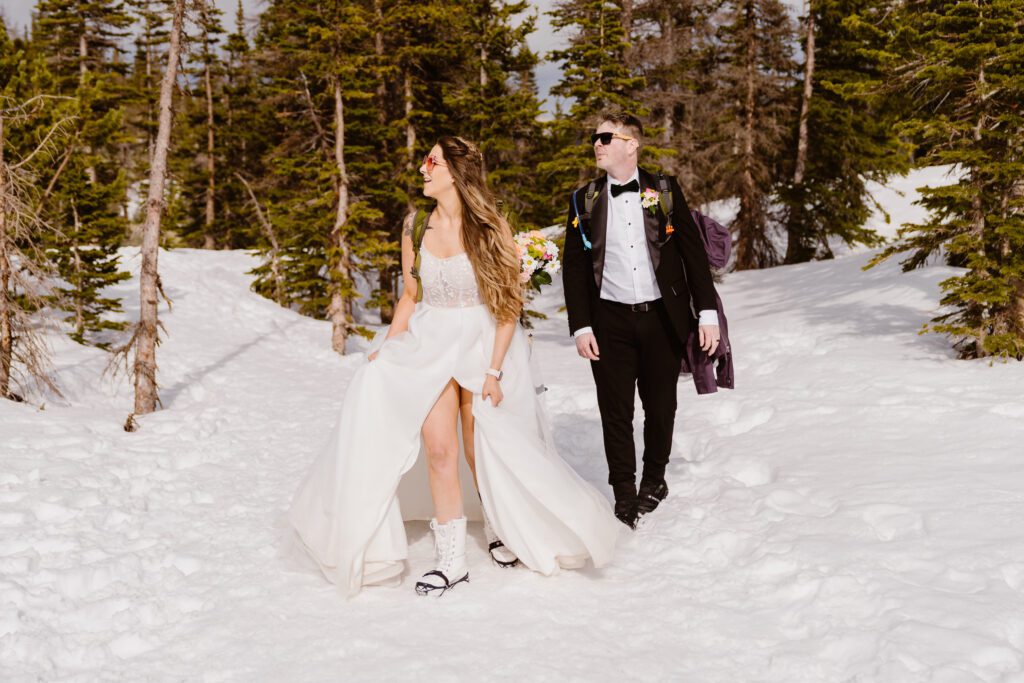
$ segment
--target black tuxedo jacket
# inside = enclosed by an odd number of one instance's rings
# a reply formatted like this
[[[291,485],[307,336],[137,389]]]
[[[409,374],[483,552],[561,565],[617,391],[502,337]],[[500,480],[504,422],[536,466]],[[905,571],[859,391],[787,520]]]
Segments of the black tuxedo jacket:
[[[665,307],[677,337],[684,343],[696,325],[696,313],[702,310],[715,310],[717,297],[704,245],[683,194],[674,176],[668,178],[673,197],[673,232],[668,234],[666,228],[667,218],[659,205],[655,213],[643,209],[648,251]],[[593,313],[600,292],[604,265],[609,196],[606,175],[597,181],[597,196],[590,216],[586,214],[585,198],[587,186],[580,187],[574,192],[575,204],[570,200],[563,259],[563,284],[569,323],[570,333],[587,326],[594,326]],[[639,180],[641,191],[648,188],[658,189],[657,177],[639,168]],[[586,250],[580,231],[587,236],[592,248]],[[573,226],[577,208],[579,212],[579,226]]]

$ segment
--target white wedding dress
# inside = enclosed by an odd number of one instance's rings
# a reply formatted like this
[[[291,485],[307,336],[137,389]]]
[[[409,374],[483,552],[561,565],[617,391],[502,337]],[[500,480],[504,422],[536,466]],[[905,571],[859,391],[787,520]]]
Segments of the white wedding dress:
[[[421,248],[422,299],[410,319],[407,331],[385,342],[381,333],[370,349],[379,348],[378,357],[360,367],[350,382],[338,422],[329,440],[294,497],[289,514],[293,545],[305,559],[310,558],[346,597],[358,593],[363,585],[392,581],[403,573],[408,549],[403,519],[429,518],[432,510],[425,468],[421,454],[421,426],[450,379],[473,392],[472,411],[475,419],[475,455],[480,499],[497,534],[526,567],[546,575],[583,566],[589,558],[597,568],[609,563],[622,527],[604,496],[581,478],[556,452],[536,375],[531,369],[529,343],[518,325],[503,364],[503,400],[497,408],[480,395],[493,348],[496,323],[479,295],[471,262],[465,253],[440,260]],[[462,467],[463,500],[468,512],[477,500],[468,468]]]

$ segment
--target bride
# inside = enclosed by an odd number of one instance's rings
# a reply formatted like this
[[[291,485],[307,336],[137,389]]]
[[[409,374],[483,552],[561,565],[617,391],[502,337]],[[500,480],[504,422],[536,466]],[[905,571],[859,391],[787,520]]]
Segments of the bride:
[[[422,228],[414,231],[416,218],[408,216],[402,238],[403,292],[386,337],[372,345],[369,360],[354,375],[329,444],[312,467],[293,500],[288,518],[303,551],[349,597],[366,585],[399,582],[408,552],[398,485],[424,450],[433,511],[435,564],[415,585],[418,595],[440,595],[469,578],[465,553],[466,519],[460,482],[458,423],[461,417],[465,453],[474,473],[493,558],[505,566],[520,561],[529,569],[548,575],[592,561],[597,568],[610,562],[620,527],[607,500],[573,471],[556,453],[547,417],[531,372],[527,339],[517,323],[522,305],[519,261],[510,226],[499,212],[484,179],[483,160],[477,148],[459,137],[441,137],[420,168],[424,194],[437,202]]]

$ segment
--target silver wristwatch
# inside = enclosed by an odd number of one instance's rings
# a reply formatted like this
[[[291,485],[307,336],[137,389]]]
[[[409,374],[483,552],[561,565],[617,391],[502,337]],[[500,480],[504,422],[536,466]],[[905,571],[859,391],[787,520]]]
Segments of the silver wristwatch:
[[[503,376],[503,371],[492,368],[488,368],[486,371],[486,374],[495,377],[500,382]]]

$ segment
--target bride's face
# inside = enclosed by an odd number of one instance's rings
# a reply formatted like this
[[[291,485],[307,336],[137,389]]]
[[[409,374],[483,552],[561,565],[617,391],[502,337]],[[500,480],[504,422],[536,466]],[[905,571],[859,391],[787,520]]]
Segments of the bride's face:
[[[435,145],[424,159],[419,169],[424,181],[423,194],[428,197],[435,198],[453,186],[454,182],[440,145]]]

